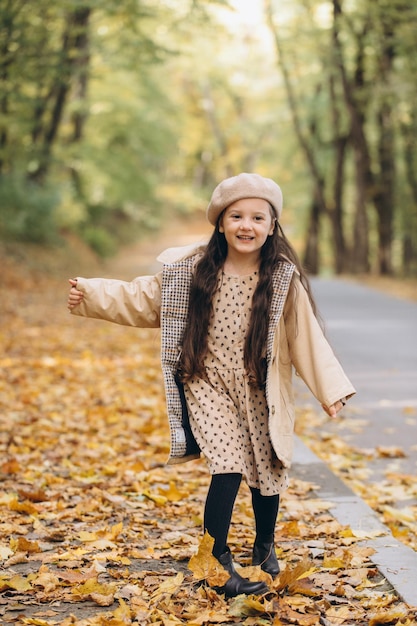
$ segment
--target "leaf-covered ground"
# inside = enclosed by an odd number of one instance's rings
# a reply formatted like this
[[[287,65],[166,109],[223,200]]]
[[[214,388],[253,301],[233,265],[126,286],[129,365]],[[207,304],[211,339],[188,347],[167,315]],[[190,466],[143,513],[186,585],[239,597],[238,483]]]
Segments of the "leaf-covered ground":
[[[343,435],[351,430],[361,428],[361,420],[356,415],[350,422],[346,414],[332,424],[330,429],[323,416],[309,409],[298,414],[297,431],[315,453],[328,464],[335,473],[378,514],[381,520],[391,531],[395,538],[417,552],[417,484],[416,475],[400,471],[396,462],[405,457],[405,451],[399,446],[378,446],[368,449],[359,448],[349,443]],[[415,408],[404,409],[410,423],[414,425],[417,423],[417,416]],[[379,465],[381,476],[379,481],[371,480],[371,465]]]
[[[226,600],[203,582],[214,575],[205,540],[202,535],[202,509],[209,478],[203,460],[167,468],[168,434],[159,359],[159,332],[122,328],[102,322],[74,318],[65,311],[66,283],[48,279],[20,281],[13,278],[1,288],[0,406],[1,451],[0,460],[0,618],[1,624],[145,626],[152,623],[160,626],[226,624],[253,625],[339,625],[416,624],[415,611],[403,604],[373,566],[369,547],[365,549],[350,528],[340,526],[328,513],[330,504],[319,499],[312,485],[293,476],[290,490],[283,499],[276,538],[282,572],[265,597]],[[249,493],[243,486],[237,503],[229,545],[247,577],[259,578],[261,571],[249,567],[253,530]]]

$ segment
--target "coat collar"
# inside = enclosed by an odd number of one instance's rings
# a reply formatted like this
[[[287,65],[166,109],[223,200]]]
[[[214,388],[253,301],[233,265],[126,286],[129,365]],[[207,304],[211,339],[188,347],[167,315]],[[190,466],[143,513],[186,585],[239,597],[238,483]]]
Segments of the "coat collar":
[[[203,252],[207,245],[207,242],[203,242],[195,242],[186,246],[176,247],[169,248],[163,251],[157,258],[158,261],[164,264],[168,264],[177,262],[183,260],[192,256],[200,252]]]

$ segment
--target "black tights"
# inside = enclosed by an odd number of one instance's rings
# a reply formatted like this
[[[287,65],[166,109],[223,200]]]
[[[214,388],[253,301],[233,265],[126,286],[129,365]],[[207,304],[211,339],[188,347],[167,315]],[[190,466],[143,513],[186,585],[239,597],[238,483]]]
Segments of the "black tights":
[[[225,552],[227,545],[227,539],[234,505],[243,475],[236,473],[213,475],[207,496],[204,514],[204,528],[215,540],[213,551],[214,556],[218,557]],[[271,543],[274,539],[274,532],[279,506],[279,495],[269,496],[262,496],[259,489],[251,488],[252,503],[255,519],[257,541]]]

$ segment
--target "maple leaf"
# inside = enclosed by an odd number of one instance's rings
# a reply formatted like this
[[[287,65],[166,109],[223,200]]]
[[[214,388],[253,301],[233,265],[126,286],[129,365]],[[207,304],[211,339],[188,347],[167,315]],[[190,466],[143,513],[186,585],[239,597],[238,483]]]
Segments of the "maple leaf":
[[[245,566],[247,567],[236,566],[237,572],[243,577],[248,579],[252,581],[264,581],[268,585],[271,583],[272,579],[270,575],[262,570],[260,566]]]
[[[38,553],[42,552],[41,548],[37,542],[33,542],[28,540],[24,537],[20,537],[16,540],[12,539],[10,542],[11,547],[16,551],[23,552],[32,553]]]
[[[48,499],[45,491],[41,489],[34,490],[32,491],[28,491],[24,489],[17,489],[18,493],[20,497],[26,500],[37,503],[47,501]]]
[[[131,598],[130,603],[130,608],[133,615],[139,623],[146,623],[146,621],[150,615],[152,611],[147,601],[139,595],[136,595]]]
[[[168,596],[169,597],[175,594],[180,588],[184,580],[184,576],[182,572],[178,572],[175,576],[164,581],[152,595],[151,597],[154,601],[164,596]]]
[[[224,585],[230,576],[217,559],[213,556],[212,551],[214,544],[214,539],[206,531],[199,545],[197,554],[192,556],[188,564],[189,569],[192,571],[195,579],[199,581],[206,580],[210,586],[220,587]]]
[[[24,592],[32,589],[32,586],[29,580],[23,576],[15,575],[10,578],[0,577],[0,587],[4,589],[8,587],[17,591]]]
[[[0,468],[0,472],[4,474],[18,474],[20,471],[20,465],[16,459],[11,459],[1,464]]]
[[[125,624],[130,624],[131,622],[132,612],[128,605],[122,600],[124,599],[119,599],[119,606],[113,613],[114,619],[119,620]]]
[[[170,481],[168,489],[164,489],[160,488],[159,490],[160,494],[164,496],[171,502],[178,502],[184,499],[184,492],[179,491],[174,481]]]
[[[32,515],[38,513],[38,509],[29,501],[20,502],[16,499],[14,499],[9,502],[9,506],[10,510],[15,511],[22,513],[26,513]]]
[[[281,534],[292,537],[300,536],[300,528],[298,520],[291,520],[290,522],[286,522],[282,524],[280,530],[280,534]]]
[[[142,495],[152,501],[159,506],[164,506],[168,501],[168,497],[161,495],[151,493],[149,490],[144,490],[143,492],[142,490]]]
[[[229,615],[235,617],[250,616],[261,615],[266,612],[265,604],[260,600],[242,596],[237,596],[232,602],[228,611]]]
[[[101,606],[110,606],[113,604],[114,600],[114,593],[105,593],[107,594],[97,592],[93,592],[88,594],[88,598],[89,598],[98,605]]]
[[[92,597],[94,594],[95,598],[107,599],[103,601],[105,601],[112,596],[114,599],[114,594],[116,590],[115,584],[102,584],[98,582],[97,578],[88,579],[85,583],[76,586],[72,589],[72,593],[74,596],[83,597],[83,596]]]
[[[293,588],[297,585],[298,581],[308,577],[317,570],[316,566],[312,562],[305,558],[301,563],[299,563],[293,568],[287,566],[284,571],[282,571],[277,579],[273,584],[273,588],[278,591],[283,590],[287,588],[291,592]]]
[[[350,565],[353,567],[359,567],[364,561],[368,560],[368,557],[372,556],[376,551],[375,549],[369,546],[355,546],[354,549],[348,552],[347,555],[349,557]]]
[[[363,568],[349,569],[344,571],[343,574],[345,580],[349,582],[349,584],[355,587],[366,584],[368,580],[368,576],[372,575],[373,570],[370,570],[365,567],[361,567]]]
[[[317,608],[308,607],[312,611],[311,615],[304,611],[304,607],[299,605],[299,601],[296,601],[295,605],[292,604],[294,600],[293,596],[288,598],[279,598],[278,602],[275,609],[277,616],[273,623],[274,625],[281,626],[281,624],[296,624],[299,626],[318,626],[321,622],[321,615]]]
[[[98,572],[93,568],[85,572],[70,570],[58,571],[57,576],[58,578],[68,583],[81,583],[85,582],[91,578],[96,578]]]
[[[323,568],[326,569],[343,569],[345,566],[345,561],[344,559],[333,556],[326,556],[323,560]]]

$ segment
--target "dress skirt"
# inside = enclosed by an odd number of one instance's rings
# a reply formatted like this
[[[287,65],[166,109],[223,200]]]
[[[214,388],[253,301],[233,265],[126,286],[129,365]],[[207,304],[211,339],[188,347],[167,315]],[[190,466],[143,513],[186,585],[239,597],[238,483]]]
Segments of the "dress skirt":
[[[184,385],[192,432],[207,462],[211,474],[241,473],[250,487],[259,488],[262,495],[269,496],[281,493],[288,488],[288,474],[277,457],[271,443],[268,427],[268,410],[265,391],[250,386],[244,367],[244,344],[250,316],[252,299],[258,279],[258,272],[247,276],[233,276],[222,273],[219,278],[219,287],[213,299],[213,314],[209,325],[208,351],[205,360],[206,374],[204,378],[195,377]]]

